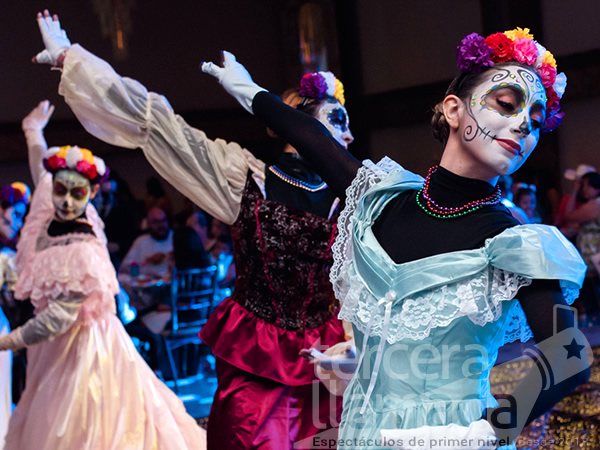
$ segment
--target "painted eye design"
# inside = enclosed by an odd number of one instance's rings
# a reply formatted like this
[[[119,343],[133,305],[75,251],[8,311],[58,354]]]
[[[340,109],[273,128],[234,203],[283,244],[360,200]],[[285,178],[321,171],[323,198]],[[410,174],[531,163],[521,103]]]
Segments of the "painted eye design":
[[[64,196],[66,195],[68,191],[67,187],[62,184],[63,183],[55,182],[53,188],[53,193],[58,196]]]
[[[348,120],[346,113],[342,108],[338,108],[331,110],[328,114],[328,120],[333,126],[338,128],[345,132],[348,128],[347,124]]]
[[[75,188],[71,189],[71,195],[74,199],[79,200],[83,200],[87,195],[87,188],[83,187],[78,187],[80,188]]]

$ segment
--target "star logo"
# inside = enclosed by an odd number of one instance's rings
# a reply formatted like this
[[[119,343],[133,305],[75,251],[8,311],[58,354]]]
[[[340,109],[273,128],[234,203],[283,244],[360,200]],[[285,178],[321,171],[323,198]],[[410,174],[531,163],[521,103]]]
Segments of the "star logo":
[[[567,351],[568,352],[567,359],[571,358],[572,357],[576,357],[581,360],[581,351],[586,347],[583,345],[579,345],[574,338],[570,344],[563,346]]]

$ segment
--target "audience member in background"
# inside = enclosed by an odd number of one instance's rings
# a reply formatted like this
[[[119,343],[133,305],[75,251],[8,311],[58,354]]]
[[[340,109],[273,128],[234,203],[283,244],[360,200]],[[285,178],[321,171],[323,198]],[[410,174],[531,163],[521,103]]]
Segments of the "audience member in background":
[[[599,303],[599,275],[591,259],[593,255],[600,253],[600,173],[590,172],[582,176],[580,180],[574,180],[573,190],[565,209],[564,218],[566,222],[579,224],[579,230],[576,241],[576,245],[588,267],[580,296],[585,308],[585,317],[580,317],[581,322],[592,325],[600,324]],[[579,208],[575,208],[578,193],[580,193],[585,202]]]
[[[138,233],[138,208],[126,182],[114,172],[111,172],[111,178],[103,183],[98,194],[94,199],[93,203],[105,224],[105,231],[108,241],[108,248],[111,259],[116,270],[118,270],[121,262]]]
[[[20,322],[18,320],[22,314],[21,302],[14,302],[14,292],[17,279],[16,262],[16,251],[9,246],[14,244],[19,232],[23,225],[23,220],[30,200],[31,194],[28,186],[20,182],[16,182],[0,188],[0,297],[2,309],[0,309],[0,335],[7,335],[11,329],[22,324],[27,318]],[[11,352],[0,352],[0,448],[4,447],[4,440],[12,408],[12,391],[11,386],[12,356]],[[24,364],[17,365],[22,370]]]
[[[135,240],[124,259],[119,270],[119,280],[125,287],[131,284],[131,268],[133,263],[139,267],[139,276],[143,279],[153,280],[168,279],[172,265],[173,237],[166,212],[158,207],[153,207],[148,211],[147,216],[148,233],[141,235]]]
[[[212,217],[211,220],[206,239],[204,241],[204,246],[207,251],[212,254],[213,248],[221,238],[225,238],[231,235],[230,226],[216,218]]]
[[[173,247],[175,267],[179,270],[184,270],[207,267],[212,264],[211,257],[204,247],[204,241],[207,236],[207,220],[205,215],[200,212],[195,212],[188,217],[184,225],[176,229],[173,234]]]
[[[515,204],[525,212],[528,219],[528,223],[537,224],[543,223],[537,208],[536,190],[534,185],[528,185],[526,188],[523,183],[521,188],[520,186],[515,195]]]
[[[146,196],[144,200],[146,209],[146,211],[150,211],[151,208],[157,207],[165,211],[168,217],[171,218],[173,209],[170,201],[159,178],[154,176],[147,179],[146,184]]]
[[[509,175],[504,175],[499,177],[498,184],[500,188],[501,196],[501,202],[509,211],[514,218],[518,220],[520,224],[526,224],[530,222],[525,211],[513,203],[513,196],[511,188],[512,188],[512,177]]]
[[[575,244],[577,232],[579,231],[579,224],[574,222],[569,222],[565,220],[565,214],[566,208],[573,194],[567,193],[562,197],[557,215],[556,214],[554,225],[559,228],[562,233]],[[572,182],[579,180],[586,174],[592,172],[596,172],[595,168],[589,165],[581,164],[575,169],[567,169],[564,174],[564,178]],[[581,191],[581,182],[580,187],[575,196],[574,205],[574,210],[577,210],[580,206],[586,202]]]

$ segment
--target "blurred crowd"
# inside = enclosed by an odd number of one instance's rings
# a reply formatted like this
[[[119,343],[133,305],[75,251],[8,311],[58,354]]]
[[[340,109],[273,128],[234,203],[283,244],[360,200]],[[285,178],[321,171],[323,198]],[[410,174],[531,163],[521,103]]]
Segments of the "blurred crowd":
[[[600,297],[600,175],[594,165],[580,164],[574,169],[565,170],[564,177],[570,188],[561,196],[556,185],[541,177],[527,177],[527,171],[521,182],[514,180],[509,176],[502,177],[500,181],[503,197],[503,203],[521,224],[542,224],[555,225],[577,248],[588,266],[585,281],[579,297],[576,301],[580,326],[600,326],[600,315],[599,311]]]

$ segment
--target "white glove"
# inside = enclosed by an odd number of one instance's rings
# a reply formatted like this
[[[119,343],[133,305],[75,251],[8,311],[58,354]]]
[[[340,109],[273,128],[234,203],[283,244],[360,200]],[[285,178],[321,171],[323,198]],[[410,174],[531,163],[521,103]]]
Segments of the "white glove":
[[[465,450],[492,450],[496,448],[496,435],[491,425],[484,418],[472,423],[467,427],[454,424],[443,426],[425,426],[414,429],[380,429],[380,436],[384,447],[407,450],[454,450],[458,448]]]
[[[227,51],[223,51],[223,68],[211,62],[204,62],[201,66],[202,71],[217,78],[220,83],[228,93],[234,97],[247,111],[253,114],[252,107],[252,101],[256,93],[267,90],[254,83],[250,75],[244,66],[237,62],[235,56]]]
[[[66,32],[61,27],[57,15],[51,16],[47,9],[43,15],[38,12],[37,20],[44,44],[46,48],[42,52],[38,53],[34,59],[36,63],[50,64],[56,67],[59,56],[71,47],[71,43],[67,37]]]
[[[23,131],[32,130],[40,131],[44,129],[48,122],[54,111],[54,105],[51,105],[48,100],[44,100],[37,105],[22,121],[22,127]]]
[[[23,340],[22,335],[21,328],[19,327],[14,330],[10,333],[6,335],[0,336],[0,351],[9,350],[14,350],[12,351],[18,350],[26,346]]]

